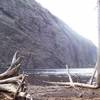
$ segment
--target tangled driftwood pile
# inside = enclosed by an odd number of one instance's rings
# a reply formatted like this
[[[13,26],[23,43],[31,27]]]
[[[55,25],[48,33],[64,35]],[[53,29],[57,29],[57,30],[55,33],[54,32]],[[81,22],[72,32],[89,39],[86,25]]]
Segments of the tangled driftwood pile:
[[[31,95],[27,93],[27,87],[25,81],[25,79],[26,75],[24,74],[19,74],[19,70],[21,61],[22,61],[22,57],[18,57],[18,58],[16,57],[17,53],[17,51],[14,55],[10,66],[4,73],[0,74],[0,100],[32,100],[31,96],[29,96]]]

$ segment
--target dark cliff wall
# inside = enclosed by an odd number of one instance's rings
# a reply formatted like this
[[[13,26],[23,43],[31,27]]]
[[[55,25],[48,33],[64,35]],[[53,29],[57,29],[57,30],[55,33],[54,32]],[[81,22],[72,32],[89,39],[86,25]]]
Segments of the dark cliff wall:
[[[76,33],[69,27],[56,17],[52,15],[49,11],[45,9],[39,4],[36,1],[32,0],[0,0],[0,67],[4,67],[11,62],[11,58],[16,50],[20,50],[20,55],[24,55],[23,67],[32,68],[64,68],[66,63],[67,64],[73,67],[83,67],[87,65],[87,66],[95,64],[96,58],[96,48],[92,43],[92,42],[87,40]]]

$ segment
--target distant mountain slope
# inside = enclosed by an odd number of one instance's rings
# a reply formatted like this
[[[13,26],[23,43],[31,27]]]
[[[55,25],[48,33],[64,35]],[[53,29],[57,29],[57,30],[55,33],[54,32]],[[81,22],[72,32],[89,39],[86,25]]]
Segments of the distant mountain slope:
[[[95,64],[96,58],[96,48],[92,43],[92,42],[82,37],[76,33],[69,27],[63,22],[59,19],[51,14],[49,11],[44,8],[34,0],[0,0],[0,59],[0,65],[1,67],[5,66],[10,63],[11,59],[11,58],[16,50],[20,50],[20,55],[24,55],[23,67],[26,68],[64,68],[66,63],[67,64],[72,67],[84,67]]]

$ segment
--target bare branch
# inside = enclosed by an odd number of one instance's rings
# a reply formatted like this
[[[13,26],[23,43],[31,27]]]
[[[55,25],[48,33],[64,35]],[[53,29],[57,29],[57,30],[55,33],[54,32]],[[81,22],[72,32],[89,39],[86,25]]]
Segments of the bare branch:
[[[11,66],[16,62],[17,58],[18,51],[16,51],[12,59]]]
[[[89,85],[91,84],[80,83],[74,82],[74,84],[73,82],[74,86],[79,87],[89,88],[93,89],[97,89],[99,87],[96,85]],[[53,82],[43,81],[46,83],[54,85],[59,85],[70,86],[70,82]]]
[[[18,65],[10,70],[5,71],[4,73],[0,74],[0,79],[3,79],[8,78],[12,76],[12,77],[18,75],[18,73],[20,68],[20,64],[18,64]]]
[[[70,81],[70,85],[73,87],[75,87],[71,76],[69,70],[68,65],[66,65],[67,73]]]
[[[94,70],[94,71],[89,81],[89,84],[92,85],[94,77],[96,73],[96,66]]]
[[[20,76],[11,77],[6,79],[0,80],[0,84],[9,83],[18,83],[18,81],[22,79],[23,75],[18,75]]]

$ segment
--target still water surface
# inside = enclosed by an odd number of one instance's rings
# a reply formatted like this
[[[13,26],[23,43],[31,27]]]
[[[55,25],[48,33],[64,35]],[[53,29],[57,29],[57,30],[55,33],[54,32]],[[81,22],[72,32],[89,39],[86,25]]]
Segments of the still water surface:
[[[25,71],[27,74],[35,74],[33,73],[37,74],[41,74],[54,75],[62,75],[67,74],[67,69],[35,69],[29,70],[29,69]],[[73,74],[77,74],[86,75],[90,75],[94,72],[94,68],[72,68],[68,70],[71,72],[69,73]]]

